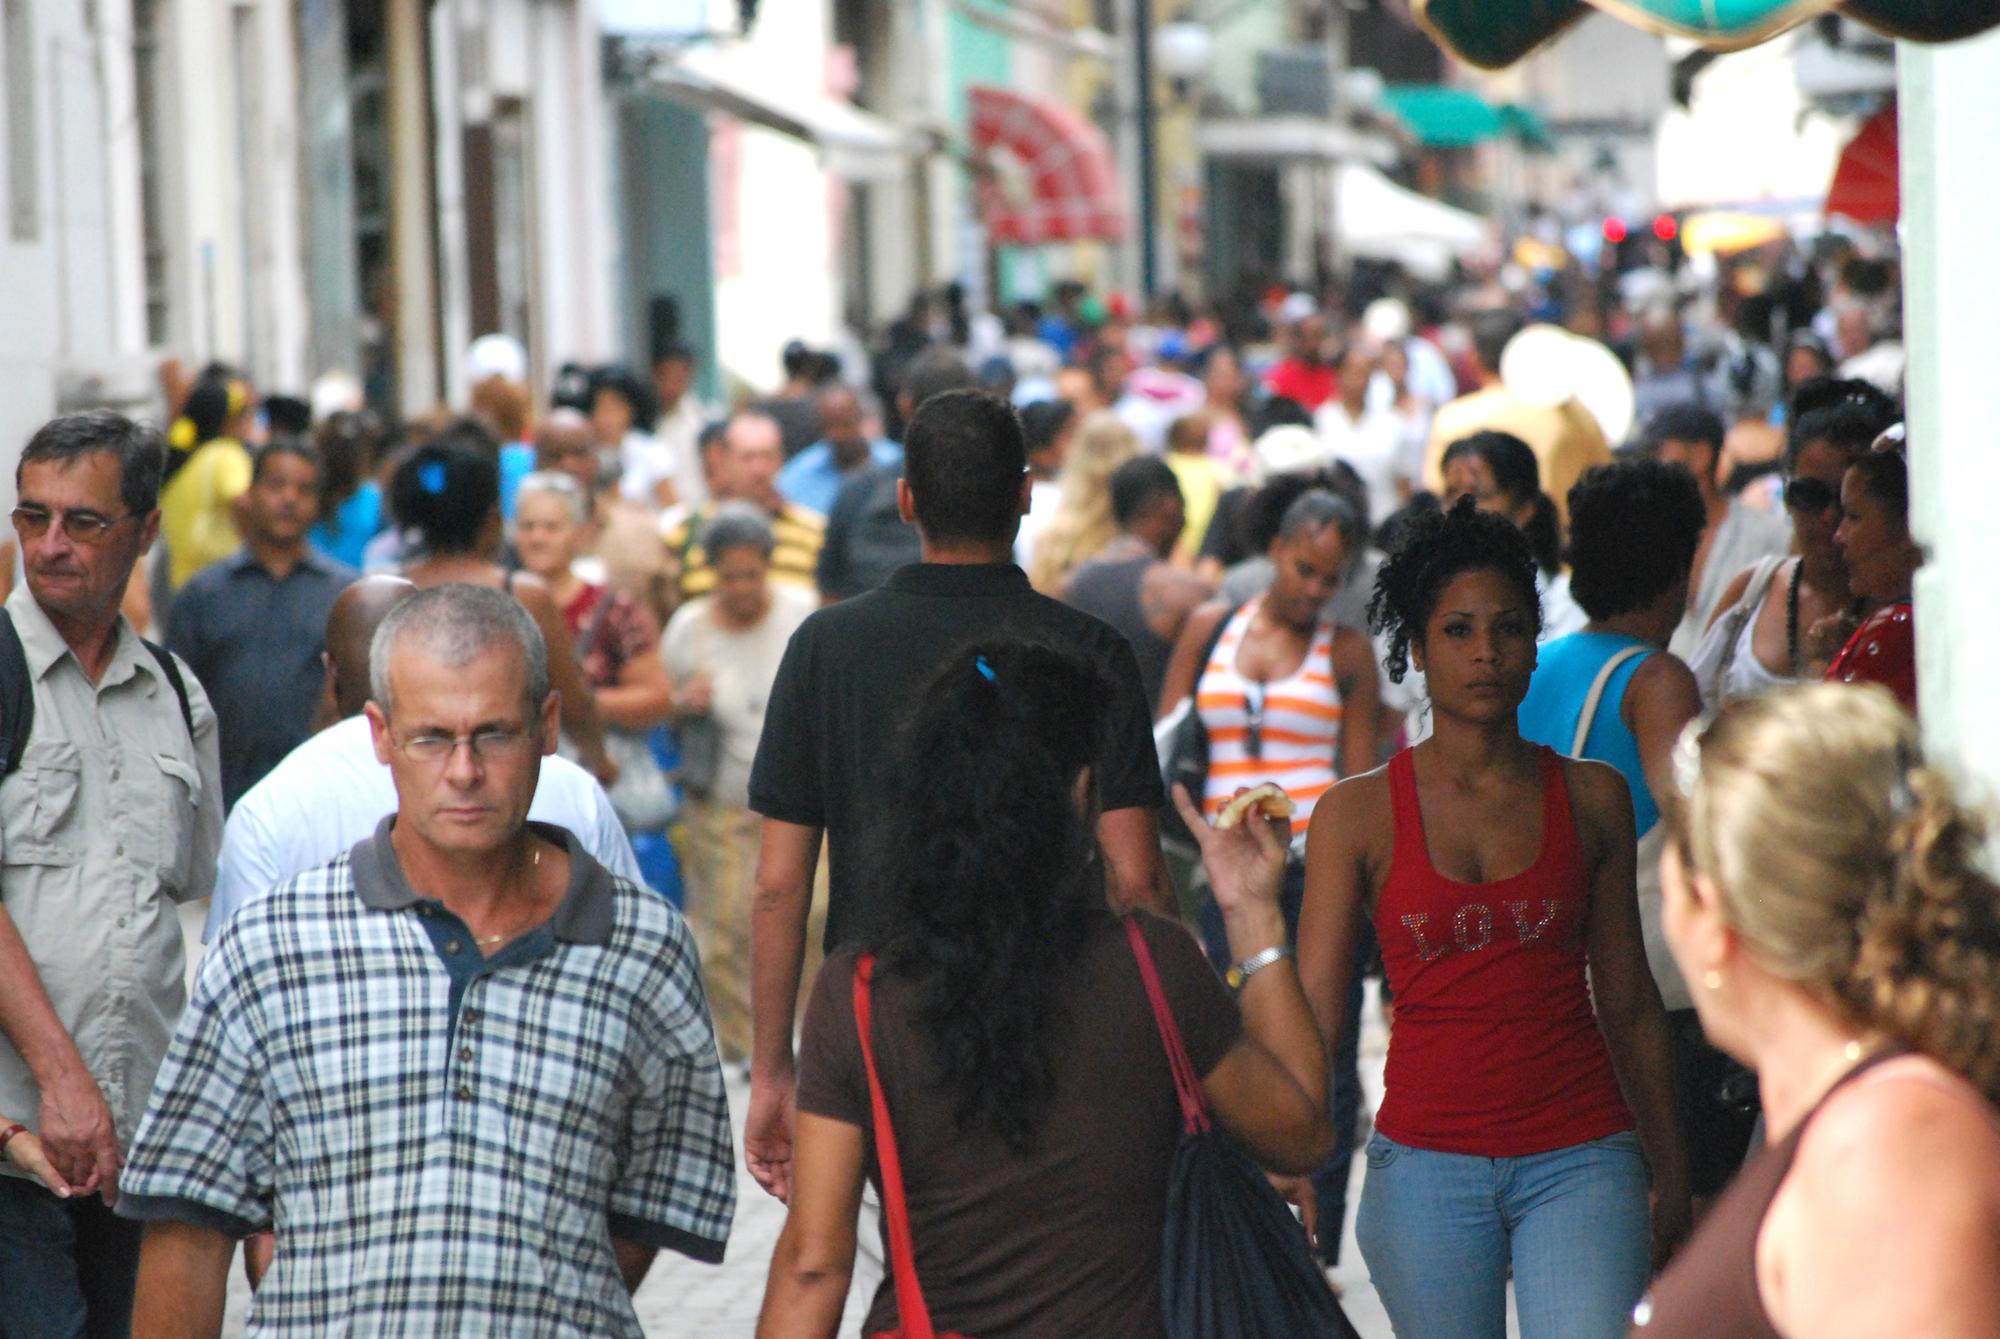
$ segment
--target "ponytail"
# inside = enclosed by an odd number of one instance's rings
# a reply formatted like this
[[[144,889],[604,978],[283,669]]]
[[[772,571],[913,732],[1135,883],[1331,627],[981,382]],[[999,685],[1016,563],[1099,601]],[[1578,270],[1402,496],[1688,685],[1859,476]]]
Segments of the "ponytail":
[[[1560,521],[1555,504],[1546,492],[1537,491],[1531,505],[1529,515],[1522,527],[1538,567],[1545,577],[1555,577],[1561,570],[1561,557],[1562,545]]]

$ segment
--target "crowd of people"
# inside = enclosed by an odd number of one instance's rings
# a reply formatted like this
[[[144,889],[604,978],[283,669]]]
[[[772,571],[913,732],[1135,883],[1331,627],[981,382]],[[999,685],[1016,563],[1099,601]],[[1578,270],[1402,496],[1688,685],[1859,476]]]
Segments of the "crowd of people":
[[[638,1332],[629,1297],[659,1249],[719,1260],[735,1199],[726,1069],[748,1075],[743,1158],[787,1210],[758,1334],[829,1336],[879,1215],[890,1262],[865,1332],[894,1332],[920,1304],[952,1333],[1163,1335],[1162,1234],[1187,1082],[1298,1210],[1320,1262],[1338,1261],[1354,1156],[1366,1161],[1353,1235],[1398,1336],[1500,1336],[1512,1292],[1523,1336],[1985,1334],[2000,1311],[2000,901],[1976,861],[1983,826],[1918,746],[1907,452],[1883,330],[1851,315],[1878,277],[1829,252],[1822,304],[1702,316],[1669,301],[1623,320],[1635,425],[1505,378],[1530,320],[1506,295],[1277,291],[1225,311],[1109,308],[1075,283],[999,317],[919,302],[861,365],[794,343],[775,391],[704,404],[691,349],[668,346],[648,369],[567,366],[538,391],[517,343],[487,335],[467,352],[465,406],[392,425],[335,377],[304,399],[264,394],[223,365],[171,386],[165,433],[105,411],[54,419],[22,451],[0,652],[0,1336],[215,1334],[236,1243],[247,1239],[255,1331]],[[1371,978],[1390,1031],[1381,1108],[1366,1112],[1357,1056]],[[207,898],[206,949],[187,994],[175,905]],[[1221,820],[1260,786],[1283,817]]]

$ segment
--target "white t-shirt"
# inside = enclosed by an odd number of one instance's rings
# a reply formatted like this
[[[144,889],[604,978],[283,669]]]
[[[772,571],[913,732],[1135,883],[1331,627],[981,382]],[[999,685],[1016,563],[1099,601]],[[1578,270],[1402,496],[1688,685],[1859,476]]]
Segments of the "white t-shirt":
[[[202,939],[210,943],[235,911],[299,873],[321,867],[373,833],[383,817],[399,807],[391,770],[376,759],[367,717],[356,714],[306,739],[238,801],[225,823],[218,874]],[[544,757],[528,818],[568,829],[609,872],[643,885],[644,881],[629,841],[601,787],[587,771],[559,756]]]
[[[769,586],[772,604],[764,620],[748,630],[724,629],[712,618],[712,597],[697,598],[674,613],[662,638],[662,656],[671,679],[678,683],[698,673],[709,673],[713,684],[711,714],[719,729],[721,746],[711,799],[723,805],[747,808],[749,778],[762,728],[770,691],[790,637],[818,604],[808,592],[774,582]]]
[[[1058,481],[1036,479],[1031,485],[1029,510],[1021,520],[1014,547],[1016,564],[1025,570],[1030,566],[1035,541],[1041,529],[1058,508],[1061,490]]]
[[[1403,424],[1393,411],[1364,410],[1359,419],[1352,418],[1338,400],[1329,400],[1315,414],[1315,432],[1333,457],[1353,467],[1368,489],[1370,527],[1379,525],[1403,504],[1402,485],[1413,482],[1410,456],[1405,445]]]

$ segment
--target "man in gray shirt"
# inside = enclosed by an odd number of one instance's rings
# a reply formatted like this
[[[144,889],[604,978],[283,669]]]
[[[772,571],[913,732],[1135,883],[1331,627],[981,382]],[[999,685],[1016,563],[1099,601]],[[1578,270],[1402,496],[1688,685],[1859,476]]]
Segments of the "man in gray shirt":
[[[135,1132],[184,1000],[183,939],[175,905],[210,893],[223,821],[215,715],[192,672],[143,643],[119,612],[132,568],[157,537],[164,445],[156,432],[106,410],[56,418],[34,434],[17,465],[15,524],[26,574],[4,606],[19,637],[32,690],[33,721],[18,768],[0,780],[0,1111],[36,1131],[71,1193],[61,1197],[18,1175],[0,1175],[0,1290],[9,1334],[117,1336],[128,1332],[139,1228],[112,1216],[123,1150]]]

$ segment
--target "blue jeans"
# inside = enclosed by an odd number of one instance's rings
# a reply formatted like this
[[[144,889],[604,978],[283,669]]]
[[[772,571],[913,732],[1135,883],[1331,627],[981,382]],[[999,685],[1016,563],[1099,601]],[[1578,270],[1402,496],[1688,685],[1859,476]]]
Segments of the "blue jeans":
[[[125,1339],[130,1330],[141,1232],[140,1223],[117,1218],[99,1197],[62,1201],[38,1184],[12,1177],[0,1177],[0,1339]]]
[[[1367,1170],[1357,1220],[1357,1241],[1398,1339],[1505,1339],[1506,1285],[1511,1264],[1522,1339],[1622,1339],[1649,1278],[1650,1232],[1647,1172],[1635,1133],[1626,1132],[1550,1152],[1520,1158],[1489,1158],[1416,1149],[1375,1133],[1366,1148]]]

